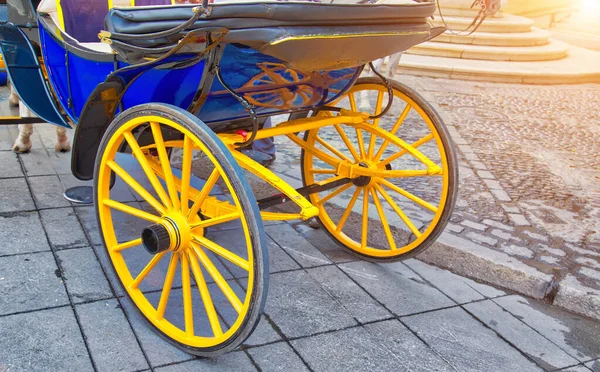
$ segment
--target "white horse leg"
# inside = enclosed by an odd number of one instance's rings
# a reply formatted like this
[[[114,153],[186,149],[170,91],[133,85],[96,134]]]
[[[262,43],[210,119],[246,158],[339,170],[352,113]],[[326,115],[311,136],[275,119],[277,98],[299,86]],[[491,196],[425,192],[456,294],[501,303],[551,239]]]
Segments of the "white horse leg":
[[[397,70],[402,54],[402,52],[392,54],[389,59],[388,66],[387,77],[389,78],[393,78]]]
[[[367,112],[373,114],[373,109],[369,101],[369,90],[364,90],[360,92],[359,105],[358,109],[362,112]],[[373,61],[373,67],[379,72],[384,62],[385,58],[382,58],[375,61]],[[375,75],[371,69],[366,75],[370,77]]]
[[[71,147],[69,139],[66,133],[68,133],[67,132],[66,128],[62,127],[56,126],[56,131],[57,141],[55,145],[55,151],[60,152],[66,152],[70,151]]]
[[[11,92],[9,98],[9,102],[11,106],[15,107],[19,106],[19,98],[10,82],[10,80],[8,80],[8,85],[10,86],[10,90]]]
[[[32,146],[30,137],[33,133],[33,124],[18,124],[19,134],[13,146],[13,151],[17,153],[24,153],[29,152]]]

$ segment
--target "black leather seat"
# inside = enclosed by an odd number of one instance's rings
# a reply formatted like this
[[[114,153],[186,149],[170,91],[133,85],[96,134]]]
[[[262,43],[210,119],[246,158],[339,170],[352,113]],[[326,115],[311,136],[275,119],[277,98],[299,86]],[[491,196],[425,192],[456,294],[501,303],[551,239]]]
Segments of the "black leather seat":
[[[435,12],[435,4],[430,2],[399,4],[330,4],[299,2],[266,2],[262,3],[235,3],[215,4],[210,6],[210,15],[195,22],[191,29],[210,27],[221,27],[230,30],[223,42],[243,44],[280,59],[293,68],[301,70],[329,70],[359,65],[406,49],[439,34],[443,30],[432,30],[426,20]],[[160,7],[142,7],[110,10],[105,21],[106,30],[112,33],[141,35],[165,31],[180,25],[193,16],[192,5]],[[150,40],[146,39],[128,43],[143,47],[160,47],[177,41],[170,39]]]

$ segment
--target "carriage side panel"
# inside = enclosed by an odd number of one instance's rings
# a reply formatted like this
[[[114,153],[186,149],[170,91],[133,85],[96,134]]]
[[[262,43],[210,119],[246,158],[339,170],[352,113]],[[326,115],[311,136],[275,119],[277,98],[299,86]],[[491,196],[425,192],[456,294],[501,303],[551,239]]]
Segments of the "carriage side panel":
[[[35,114],[45,121],[59,126],[70,127],[60,113],[45,82],[41,67],[31,44],[23,32],[16,25],[9,23],[0,25],[0,43],[3,60],[5,61],[6,69],[15,90],[24,104]]]
[[[46,68],[51,84],[62,107],[72,120],[76,123],[88,98],[94,90],[114,69],[114,63],[111,56],[98,53],[85,57],[68,50],[64,42],[60,44],[44,27],[40,27],[40,37],[43,45],[42,52]]]
[[[261,116],[267,116],[317,107],[329,103],[352,86],[362,70],[362,66],[331,71],[322,71],[307,73],[288,68],[284,63],[276,58],[263,54],[256,50],[241,45],[231,44],[226,46],[219,63],[224,81],[235,90],[236,94],[243,96],[250,103],[256,107],[256,112]],[[202,120],[207,123],[214,123],[248,117],[247,113],[237,99],[231,95],[216,78],[213,83],[207,100],[198,116]]]

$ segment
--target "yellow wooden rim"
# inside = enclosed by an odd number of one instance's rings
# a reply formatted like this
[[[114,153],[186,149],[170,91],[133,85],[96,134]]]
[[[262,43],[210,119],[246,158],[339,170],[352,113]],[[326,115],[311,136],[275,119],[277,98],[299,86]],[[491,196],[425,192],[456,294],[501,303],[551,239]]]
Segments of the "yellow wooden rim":
[[[342,231],[338,231],[336,223],[332,220],[324,205],[324,201],[316,193],[310,195],[310,202],[319,208],[319,218],[328,232],[340,242],[350,249],[364,255],[379,258],[393,257],[405,254],[417,248],[430,236],[442,217],[448,196],[449,186],[449,167],[448,158],[440,136],[431,119],[417,103],[407,95],[400,91],[394,89],[394,96],[404,101],[420,115],[431,131],[431,139],[435,139],[442,163],[442,194],[432,220],[426,230],[412,242],[405,246],[387,249],[388,250],[370,247],[366,243],[366,236],[367,232],[363,222],[363,242],[358,242],[349,237]],[[381,185],[387,182],[382,177],[377,177],[366,187],[357,187],[355,193],[349,203],[353,207],[359,196],[367,194],[373,199],[377,210],[382,211],[381,201],[377,202],[376,194],[381,195]],[[379,91],[377,104],[379,110],[382,106],[383,93],[387,92],[386,86],[367,82],[366,84],[357,84],[337,101],[336,103],[347,97],[352,97],[354,93],[366,90]],[[313,168],[313,156],[305,152],[303,168],[306,185],[315,183],[314,173],[307,171]],[[357,136],[360,154],[356,153],[357,157],[378,155],[373,153],[368,154],[361,136]],[[318,129],[310,132],[306,142],[314,147]],[[335,191],[324,197],[328,199],[344,191],[342,186]],[[391,245],[389,227],[385,228],[386,221],[384,227],[389,245]],[[357,111],[356,102],[351,98],[352,110]],[[368,213],[368,204],[363,206],[363,216]]]
[[[190,347],[207,348],[225,343],[237,333],[243,325],[250,308],[254,289],[254,257],[249,229],[239,200],[229,179],[216,158],[193,132],[173,121],[159,116],[140,116],[127,121],[114,132],[104,148],[97,177],[97,202],[98,216],[106,248],[115,270],[125,289],[137,307],[147,320],[168,337],[177,342]],[[207,240],[201,244],[194,242],[171,253],[171,260],[165,279],[164,288],[170,287],[175,274],[178,262],[181,266],[185,325],[183,330],[165,318],[162,302],[155,308],[139,288],[139,278],[145,271],[149,272],[168,251],[157,254],[137,277],[133,278],[122,254],[123,250],[141,244],[141,239],[118,243],[110,209],[116,209],[126,212],[120,203],[110,200],[111,169],[120,176],[124,170],[114,166],[115,156],[122,142],[127,140],[133,129],[149,123],[160,132],[160,125],[175,129],[184,135],[184,158],[188,156],[190,167],[192,148],[203,152],[215,167],[214,172],[206,183],[216,183],[219,177],[224,181],[234,201],[242,226],[247,246],[247,261],[231,252],[220,252],[221,256],[233,262],[239,258],[248,271],[248,278],[245,299],[236,304],[230,299],[231,304],[238,313],[236,321],[226,330],[220,329],[222,325],[214,312],[209,311],[206,299],[207,288],[199,264],[203,266],[210,275],[215,268],[206,266],[206,260],[210,261],[204,252],[202,246],[214,252],[223,248]],[[181,187],[176,191],[175,183],[168,164],[164,177],[168,192],[159,200],[150,200],[155,207],[163,209],[160,217],[141,211],[135,212],[137,216],[155,222],[165,216],[172,217],[182,224],[182,217],[188,206],[178,201],[177,191],[182,192],[181,200],[185,200],[183,194],[189,192],[189,179],[182,170],[182,180],[178,180]],[[194,333],[190,283],[192,273],[196,280],[198,289],[203,301],[213,333],[213,337],[198,336]],[[162,136],[159,139],[153,130],[159,157],[167,155]],[[121,178],[143,197],[147,195],[136,184]],[[190,216],[187,228],[196,228],[203,224]],[[186,211],[194,217],[194,206]],[[223,285],[213,278],[218,286]],[[195,265],[191,258],[197,258]],[[229,295],[221,288],[226,297]],[[205,193],[205,186],[200,193]],[[210,192],[208,188],[204,197]]]

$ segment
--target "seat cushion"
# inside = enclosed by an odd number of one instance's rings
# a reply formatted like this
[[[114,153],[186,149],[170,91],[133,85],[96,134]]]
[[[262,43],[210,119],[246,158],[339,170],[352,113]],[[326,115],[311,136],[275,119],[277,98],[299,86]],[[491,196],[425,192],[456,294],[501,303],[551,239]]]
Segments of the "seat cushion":
[[[196,21],[190,29],[225,28],[229,30],[222,43],[242,44],[279,59],[290,67],[305,71],[329,70],[356,66],[406,49],[437,35],[439,30],[433,31],[426,19],[435,12],[435,3],[404,2],[388,4],[332,4],[297,2],[260,2],[222,3],[210,5],[210,14]],[[132,57],[158,56],[167,48],[176,45],[183,35],[167,32],[191,18],[193,14],[193,6],[172,6],[112,9],[106,19],[106,28],[111,34],[110,38],[121,43],[113,43],[113,47],[123,58]],[[165,31],[160,38],[149,34]],[[135,39],[126,35],[149,35]],[[136,48],[147,48],[142,51],[131,53]]]
[[[174,0],[42,0],[38,6],[37,11],[42,14],[49,15],[62,31],[80,42],[87,43],[93,43],[98,41],[98,33],[104,29],[104,20],[110,8],[117,7],[171,5]]]

